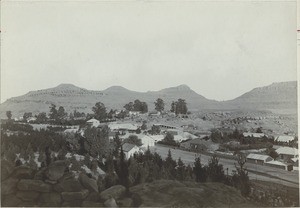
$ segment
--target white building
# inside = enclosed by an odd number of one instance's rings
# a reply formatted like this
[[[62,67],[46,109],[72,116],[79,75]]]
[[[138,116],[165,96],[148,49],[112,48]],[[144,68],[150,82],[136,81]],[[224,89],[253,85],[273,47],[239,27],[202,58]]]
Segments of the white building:
[[[262,165],[266,163],[266,162],[273,161],[273,157],[272,159],[271,157],[267,155],[264,155],[251,153],[247,156],[247,162],[250,162],[258,164],[262,164]]]
[[[142,147],[146,147],[147,149],[148,145],[150,147],[155,146],[155,140],[149,136],[147,135],[143,135],[140,137],[142,144],[141,148]]]
[[[261,138],[265,136],[267,136],[263,133],[254,133],[244,132],[243,135],[246,139],[247,137],[250,138],[248,137],[253,138]]]
[[[98,127],[100,125],[100,121],[96,119],[93,118],[93,119],[88,120],[87,123],[88,124],[94,127]]]
[[[294,140],[295,138],[293,136],[283,135],[281,136],[277,136],[275,139],[275,141],[280,142],[289,142]]]
[[[298,158],[298,149],[289,147],[281,147],[277,149],[276,150],[277,154],[278,152],[279,158],[279,159],[287,161],[288,160],[292,158]]]

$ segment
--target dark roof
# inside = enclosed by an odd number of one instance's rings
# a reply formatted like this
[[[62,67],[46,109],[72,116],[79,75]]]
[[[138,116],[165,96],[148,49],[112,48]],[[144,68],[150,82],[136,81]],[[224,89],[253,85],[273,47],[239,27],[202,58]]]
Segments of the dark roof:
[[[129,151],[136,146],[136,145],[128,143],[124,143],[122,146],[124,152],[128,152]]]

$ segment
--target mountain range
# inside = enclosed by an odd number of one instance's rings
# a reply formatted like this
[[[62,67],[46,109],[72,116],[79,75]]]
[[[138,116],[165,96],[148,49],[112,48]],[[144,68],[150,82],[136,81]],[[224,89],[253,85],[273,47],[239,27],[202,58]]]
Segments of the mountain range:
[[[57,106],[63,106],[68,113],[74,110],[81,112],[91,112],[92,107],[97,102],[103,102],[108,109],[122,109],[125,104],[136,99],[147,102],[149,110],[154,110],[154,102],[158,97],[164,100],[166,110],[170,109],[171,102],[181,98],[186,100],[189,110],[193,111],[195,110],[250,109],[260,110],[281,109],[288,109],[297,110],[297,81],[290,82],[284,82],[274,83],[268,86],[256,88],[232,100],[226,101],[217,101],[208,99],[203,96],[198,94],[186,85],[181,85],[156,91],[140,92],[132,91],[120,86],[113,86],[101,91],[97,91],[89,90],[75,86],[71,84],[61,84],[57,87],[41,90],[31,91],[24,95],[16,97],[10,98],[0,105],[0,114],[1,118],[5,117],[5,111],[11,110],[14,117],[21,116],[26,112],[31,112],[34,114],[41,112],[49,112],[49,105],[54,104]]]

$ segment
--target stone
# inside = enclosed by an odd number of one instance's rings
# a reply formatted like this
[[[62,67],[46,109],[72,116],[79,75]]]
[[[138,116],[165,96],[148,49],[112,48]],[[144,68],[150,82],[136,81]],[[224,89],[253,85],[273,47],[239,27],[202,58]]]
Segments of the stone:
[[[110,198],[108,199],[104,202],[104,206],[107,207],[118,207],[118,206],[114,198]]]
[[[105,205],[103,203],[90,201],[83,201],[81,206],[84,207],[102,207]]]
[[[133,207],[133,200],[130,198],[123,198],[125,199],[121,199],[117,201],[117,204],[121,207]]]
[[[62,160],[58,160],[53,162],[48,166],[46,173],[47,178],[50,180],[54,181],[58,180],[63,177],[65,171],[67,167],[66,161]]]
[[[2,161],[1,159],[1,181],[2,181],[6,179],[11,176],[11,175],[14,170],[14,165],[10,162],[8,161],[3,159]]]
[[[35,201],[37,200],[39,196],[39,192],[31,191],[18,191],[16,194],[16,196],[24,201]]]
[[[98,193],[96,192],[93,192],[89,193],[89,194],[85,200],[87,201],[98,202],[100,199],[100,197]]]
[[[82,200],[86,198],[89,193],[89,191],[85,189],[86,190],[83,190],[79,192],[63,192],[61,193],[62,195],[63,200],[66,201]]]
[[[83,186],[87,189],[92,192],[98,192],[98,188],[97,181],[94,179],[90,178],[86,175],[84,173],[80,173],[79,178],[79,180]]]
[[[47,184],[40,180],[22,179],[21,179],[18,184],[17,186],[19,190],[28,191],[48,192],[52,191],[51,190],[51,185]]]
[[[33,179],[35,174],[35,171],[29,167],[25,165],[21,165],[23,166],[19,166],[15,168],[13,174],[12,172],[12,177],[20,179]]]
[[[38,171],[36,173],[34,177],[35,180],[45,180],[46,178],[45,174],[46,168],[43,168]]]
[[[6,179],[7,180],[1,182],[1,194],[4,195],[15,193],[17,190],[17,184],[19,180],[20,179],[13,178],[10,178]]]
[[[72,179],[64,180],[54,186],[54,190],[58,192],[78,192],[84,189],[80,182],[77,179],[73,178]]]
[[[44,204],[46,203],[49,204],[53,204],[57,206],[59,206],[61,204],[62,200],[62,198],[60,194],[55,192],[52,192],[48,193],[41,193],[40,198],[39,196],[39,201]]]
[[[100,193],[100,198],[104,201],[105,201],[110,198],[112,197],[116,199],[118,199],[122,197],[125,193],[126,189],[124,186],[120,185],[117,185],[113,186],[105,190]]]
[[[15,194],[9,194],[11,195],[6,195],[1,197],[1,207],[15,207],[19,205],[22,201],[18,197],[17,198]]]

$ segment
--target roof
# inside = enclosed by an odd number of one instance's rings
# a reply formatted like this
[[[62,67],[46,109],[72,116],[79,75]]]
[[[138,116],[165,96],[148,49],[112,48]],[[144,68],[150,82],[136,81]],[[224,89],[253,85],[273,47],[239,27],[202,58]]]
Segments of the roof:
[[[124,143],[122,146],[124,152],[128,152],[135,147],[138,147],[136,145],[128,143]]]
[[[244,137],[248,137],[261,138],[265,136],[267,136],[263,133],[254,133],[244,132],[243,135]]]
[[[93,119],[88,120],[87,123],[91,123],[100,122],[98,120],[93,118]]]
[[[293,136],[283,135],[281,136],[279,136],[275,138],[275,141],[283,142],[287,142],[292,141],[295,139]]]
[[[292,156],[298,155],[298,149],[289,147],[281,147],[279,148],[275,151],[279,154],[292,155],[294,155]]]
[[[273,160],[270,156],[266,155],[263,155],[250,153],[247,157],[247,159],[263,160],[265,161],[266,160],[270,158]]]
[[[273,160],[273,161],[266,162],[267,164],[271,164],[281,166],[287,166],[287,164],[283,163],[282,162]]]
[[[119,123],[112,123],[107,126],[112,130],[126,129],[129,130],[136,130],[140,127],[138,125],[129,123],[117,124]]]

